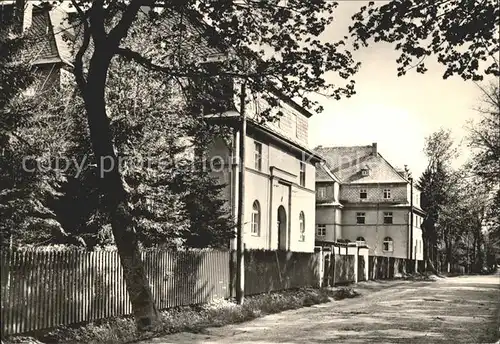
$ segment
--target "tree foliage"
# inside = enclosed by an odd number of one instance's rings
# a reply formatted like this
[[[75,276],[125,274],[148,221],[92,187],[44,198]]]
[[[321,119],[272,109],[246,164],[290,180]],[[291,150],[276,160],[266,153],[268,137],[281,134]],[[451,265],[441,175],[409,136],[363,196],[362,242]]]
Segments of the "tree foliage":
[[[468,126],[469,133],[468,137],[469,145],[473,150],[473,154],[471,164],[472,171],[482,180],[487,184],[493,187],[499,187],[500,183],[500,89],[498,85],[492,83],[485,87],[479,86],[483,95],[481,103],[477,110],[480,117],[478,121],[474,121]]]
[[[438,254],[442,233],[438,225],[444,208],[449,204],[451,181],[453,174],[450,167],[450,162],[455,153],[454,144],[449,130],[441,129],[426,138],[426,142],[424,150],[429,162],[428,166],[419,180],[418,185],[422,191],[421,196],[421,203],[422,209],[427,212],[422,224],[424,248],[424,258],[430,261],[436,266],[438,262]]]
[[[429,161],[429,166],[419,180],[419,185],[422,190],[421,206],[427,212],[422,225],[424,244],[424,258],[431,262],[438,269],[443,263],[460,264],[466,267],[468,271],[481,272],[486,259],[484,252],[486,243],[484,229],[488,217],[487,213],[489,204],[489,189],[475,177],[470,175],[467,165],[458,170],[453,169],[451,163],[456,153],[455,147],[449,130],[442,129],[426,138],[425,151]]]
[[[469,147],[472,149],[472,156],[468,166],[477,178],[480,185],[489,191],[489,200],[487,208],[487,215],[486,226],[488,229],[487,244],[489,248],[490,256],[500,252],[500,222],[499,218],[500,200],[500,94],[500,90],[497,84],[492,83],[484,87],[478,84],[482,92],[482,99],[480,104],[477,109],[479,115],[479,119],[471,122],[468,128],[469,133],[468,138]]]
[[[393,43],[400,54],[397,60],[398,66],[398,75],[403,75],[414,67],[419,74],[427,71],[425,60],[428,56],[433,55],[437,56],[437,61],[445,67],[444,79],[456,74],[466,80],[482,80],[485,75],[500,76],[498,55],[500,47],[498,34],[499,30],[499,9],[497,1],[493,0],[474,1],[464,0],[396,0],[379,5],[372,1],[353,16],[354,23],[350,28],[350,32],[356,40],[355,47],[366,46],[372,41]]]
[[[233,224],[220,193],[224,187],[207,174],[209,165],[195,166],[194,149],[203,152],[213,137],[225,134],[215,127],[207,127],[197,113],[191,113],[178,85],[159,74],[119,57],[112,62],[106,95],[115,143],[122,156],[121,170],[129,186],[135,226],[142,246],[185,247],[228,247],[229,239],[234,236]],[[15,140],[9,140],[12,147],[4,150],[4,157],[9,162],[2,171],[11,172],[5,180],[3,218],[4,233],[7,240],[11,229],[15,230],[13,245],[68,244],[83,245],[91,249],[95,246],[114,243],[110,228],[110,216],[98,184],[99,174],[89,138],[83,100],[73,92],[74,84],[62,89],[50,88],[35,96],[18,95],[1,114],[5,124],[8,116],[21,118],[26,115],[25,123],[17,128]],[[145,50],[144,38],[152,33],[144,27],[146,20],[128,41],[138,50]],[[28,157],[28,170],[23,170],[23,157]],[[18,180],[16,190],[13,180]],[[35,213],[35,205],[40,209]],[[25,207],[33,203],[30,209]]]
[[[2,220],[0,227],[1,238],[0,242],[1,246],[23,242],[36,244],[47,240],[52,236],[65,235],[48,203],[59,196],[57,187],[61,181],[61,175],[51,169],[51,161],[47,159],[52,153],[64,148],[59,141],[66,133],[62,130],[66,123],[63,116],[64,106],[56,104],[54,95],[49,92],[42,98],[27,97],[23,92],[29,85],[36,84],[37,78],[31,71],[31,67],[21,53],[26,45],[25,37],[0,34],[0,169],[0,216]],[[41,170],[35,167],[43,161],[46,163]]]

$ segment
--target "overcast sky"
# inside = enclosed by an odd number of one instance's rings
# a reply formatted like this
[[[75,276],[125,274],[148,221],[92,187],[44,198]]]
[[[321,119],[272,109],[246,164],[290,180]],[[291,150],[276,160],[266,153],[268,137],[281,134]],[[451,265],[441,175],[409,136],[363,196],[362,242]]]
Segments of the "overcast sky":
[[[473,109],[478,103],[480,92],[474,83],[464,81],[459,77],[453,77],[443,81],[444,66],[436,64],[431,58],[426,64],[429,70],[424,76],[412,71],[402,77],[397,77],[397,65],[395,61],[398,56],[391,45],[378,43],[354,53],[356,60],[362,62],[361,70],[355,76],[357,94],[350,98],[338,101],[320,97],[325,110],[320,114],[315,114],[309,121],[309,145],[314,148],[318,145],[331,146],[369,145],[373,142],[377,142],[379,151],[392,165],[400,167],[407,164],[415,177],[419,177],[428,164],[423,151],[425,137],[442,127],[451,129],[458,142],[465,136],[464,126],[468,119],[478,117]],[[347,34],[351,16],[366,1],[341,1],[336,16],[336,22],[329,29],[327,37],[335,41]]]

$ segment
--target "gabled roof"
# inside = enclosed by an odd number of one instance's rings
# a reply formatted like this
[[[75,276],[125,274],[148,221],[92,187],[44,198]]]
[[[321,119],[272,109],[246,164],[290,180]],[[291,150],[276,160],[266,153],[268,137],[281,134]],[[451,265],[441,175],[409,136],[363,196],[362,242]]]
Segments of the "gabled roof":
[[[316,182],[335,182],[340,183],[340,179],[332,172],[330,170],[326,165],[325,161],[321,162],[323,163],[319,163],[316,169]]]
[[[47,6],[38,6],[35,5],[27,7],[27,11],[32,10],[31,19],[31,25],[26,32],[32,39],[30,47],[27,53],[33,64],[58,63],[70,64],[71,54],[67,38],[71,36],[71,30],[67,22],[67,12],[57,6],[50,8]]]
[[[158,16],[158,20],[154,22],[154,27],[150,29],[160,33],[161,31],[163,55],[167,55],[171,52],[176,52],[180,45],[183,49],[183,54],[182,59],[187,63],[193,63],[201,58],[208,59],[213,56],[225,56],[228,49],[218,42],[213,42],[215,32],[199,18],[195,12],[186,10],[181,12],[166,8],[160,8],[161,12]],[[138,15],[139,19],[146,19],[151,10],[149,7],[142,7]],[[133,25],[131,31],[135,30]],[[142,30],[144,28],[139,26]]]
[[[376,144],[372,145],[366,146],[335,147],[318,147],[313,149],[324,158],[329,169],[333,173],[340,179],[342,183],[360,184],[371,183],[406,183],[409,181],[402,177],[400,173],[383,158],[381,154],[376,151]],[[362,175],[360,170],[369,168],[369,175]],[[324,177],[319,173],[317,173],[317,181]]]

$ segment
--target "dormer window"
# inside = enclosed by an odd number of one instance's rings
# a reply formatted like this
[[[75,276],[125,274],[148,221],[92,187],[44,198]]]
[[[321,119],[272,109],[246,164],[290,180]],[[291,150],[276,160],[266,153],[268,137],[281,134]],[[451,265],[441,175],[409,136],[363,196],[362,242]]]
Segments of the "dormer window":
[[[360,199],[367,199],[367,190],[365,189],[360,189]]]
[[[368,168],[365,168],[361,170],[361,175],[364,176],[369,176],[370,173]]]

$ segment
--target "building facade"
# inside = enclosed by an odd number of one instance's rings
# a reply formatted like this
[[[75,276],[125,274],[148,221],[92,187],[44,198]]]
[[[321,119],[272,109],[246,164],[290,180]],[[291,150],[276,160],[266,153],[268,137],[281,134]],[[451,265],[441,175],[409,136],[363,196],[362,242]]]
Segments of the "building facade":
[[[319,147],[314,150],[326,160],[323,172],[317,171],[316,191],[317,195],[316,218],[316,241],[320,246],[335,241],[358,242],[369,246],[371,255],[404,258],[423,259],[422,225],[424,213],[420,206],[420,191],[412,182],[408,171],[400,171],[392,167],[377,150],[377,146],[375,142],[372,146],[346,147]],[[338,196],[330,190],[339,189]]]
[[[307,148],[307,122],[311,114],[287,98],[280,100],[279,107],[283,114],[279,121],[262,123],[259,119],[259,114],[265,107],[262,101],[250,101],[245,107],[248,117],[245,141],[244,214],[243,241],[247,249],[285,250],[303,252],[313,252],[315,243],[315,166],[320,160],[319,156]],[[231,213],[236,218],[238,211],[239,155],[239,139],[241,122],[237,111],[229,111],[220,116],[215,116],[208,119],[211,123],[223,125],[231,129],[229,137],[216,139],[210,147],[208,157],[213,172],[226,187],[224,194]]]

